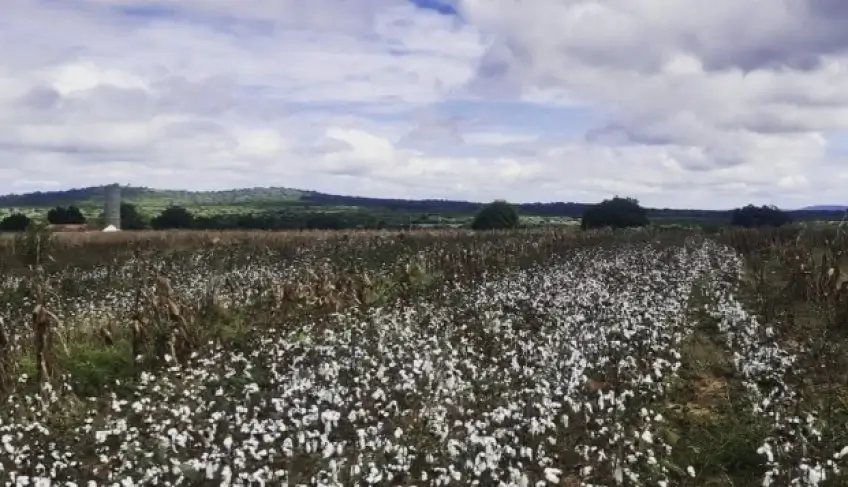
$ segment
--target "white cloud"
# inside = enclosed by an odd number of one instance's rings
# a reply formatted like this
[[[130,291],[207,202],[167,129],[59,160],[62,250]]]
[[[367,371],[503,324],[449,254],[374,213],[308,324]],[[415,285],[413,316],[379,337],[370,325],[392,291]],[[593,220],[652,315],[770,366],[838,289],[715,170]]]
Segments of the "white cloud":
[[[52,87],[61,96],[67,96],[77,92],[91,90],[102,86],[127,89],[145,89],[149,88],[142,78],[115,69],[103,68],[89,61],[60,65],[52,75],[53,80]]]
[[[841,27],[848,19],[848,4],[833,0],[716,0],[697,8],[676,0],[458,0],[462,19],[416,8],[406,0],[240,0],[76,0],[66,3],[5,0],[0,45],[0,191],[21,191],[119,182],[164,187],[207,188],[280,185],[367,196],[589,201],[617,194],[637,196],[647,204],[672,207],[730,207],[750,201],[795,206],[843,201],[844,152],[831,150],[832,136],[848,129],[848,35]]]
[[[276,131],[269,129],[255,129],[253,130],[245,130],[238,134],[238,149],[239,153],[246,157],[269,158],[280,157],[288,147],[288,142]]]

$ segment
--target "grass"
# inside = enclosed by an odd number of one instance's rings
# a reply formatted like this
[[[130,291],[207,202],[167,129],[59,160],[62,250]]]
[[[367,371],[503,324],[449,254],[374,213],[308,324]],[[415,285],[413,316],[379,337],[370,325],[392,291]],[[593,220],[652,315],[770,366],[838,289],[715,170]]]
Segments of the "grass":
[[[669,394],[670,400],[665,412],[669,421],[665,433],[667,441],[675,447],[670,462],[682,473],[684,466],[690,465],[696,470],[696,485],[729,487],[740,485],[756,485],[765,471],[765,464],[762,456],[756,453],[766,436],[767,426],[763,420],[751,415],[749,405],[744,399],[744,391],[731,360],[730,353],[721,341],[716,323],[703,313],[704,296],[694,296],[692,303],[691,318],[695,324],[693,333],[685,339],[680,348],[682,366]]]
[[[764,472],[762,459],[755,453],[764,434],[763,425],[752,418],[741,400],[742,391],[729,356],[729,352],[721,342],[716,324],[703,308],[710,301],[700,286],[696,286],[690,297],[687,314],[693,330],[679,345],[681,367],[670,383],[665,402],[658,410],[666,418],[659,431],[660,438],[673,447],[672,454],[664,463],[683,485],[714,486],[749,485]],[[687,469],[691,466],[697,476],[692,479]]]
[[[134,381],[135,375],[130,342],[123,340],[111,345],[97,344],[76,344],[71,347],[69,355],[60,357],[57,364],[60,370],[65,371],[70,379],[69,383],[78,397],[83,398],[103,396],[104,391],[114,390],[123,396],[130,393],[129,387]]]

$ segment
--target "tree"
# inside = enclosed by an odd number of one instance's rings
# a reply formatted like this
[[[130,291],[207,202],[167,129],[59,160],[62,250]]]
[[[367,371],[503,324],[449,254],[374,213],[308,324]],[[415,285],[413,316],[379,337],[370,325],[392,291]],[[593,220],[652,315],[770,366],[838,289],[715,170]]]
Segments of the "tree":
[[[470,225],[473,230],[493,230],[517,228],[519,224],[519,216],[514,207],[505,201],[501,200],[497,200],[484,206],[477,214]]]
[[[15,213],[6,217],[0,221],[0,231],[19,232],[25,231],[31,223],[31,219],[27,216],[21,213]]]
[[[731,221],[731,225],[747,228],[754,228],[766,226],[777,227],[787,224],[791,222],[791,218],[789,214],[780,210],[775,206],[768,206],[764,205],[759,207],[749,204],[747,206],[735,209],[732,214]]]
[[[649,221],[646,210],[639,205],[638,200],[631,198],[622,198],[617,196],[613,198],[605,200],[595,205],[591,206],[584,211],[581,222],[581,228],[586,229],[592,229],[609,227],[614,228],[619,228],[640,227],[648,225]]]
[[[82,224],[86,223],[86,219],[80,210],[80,209],[73,205],[66,207],[58,206],[48,211],[47,216],[48,222],[52,224]]]
[[[67,224],[86,224],[86,218],[78,207],[72,205],[67,208]]]
[[[49,210],[47,214],[47,219],[49,223],[54,224],[61,224],[65,223],[67,210],[64,207],[58,206]]]
[[[185,229],[193,227],[194,223],[194,216],[184,207],[172,205],[165,209],[151,221],[152,226],[157,229]]]
[[[147,228],[147,223],[145,219],[138,211],[135,205],[128,203],[121,203],[120,210],[121,228],[127,230],[138,230]]]

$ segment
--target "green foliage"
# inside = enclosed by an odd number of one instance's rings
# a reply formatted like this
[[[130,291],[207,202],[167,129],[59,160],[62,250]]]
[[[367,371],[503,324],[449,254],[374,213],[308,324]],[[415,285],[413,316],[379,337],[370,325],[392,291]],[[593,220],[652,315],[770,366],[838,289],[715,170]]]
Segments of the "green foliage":
[[[48,211],[47,216],[48,222],[52,224],[82,224],[86,223],[86,219],[78,207],[71,205],[67,207],[58,206]]]
[[[179,206],[170,206],[164,210],[156,217],[151,222],[154,229],[186,229],[194,227],[194,217],[186,208]]]
[[[133,363],[129,344],[123,341],[111,346],[104,346],[100,344],[83,343],[73,346],[69,351],[69,355],[60,357],[59,366],[67,372],[70,384],[76,394],[80,397],[97,397],[107,388],[114,388],[117,381],[124,385],[128,385],[133,379]]]
[[[24,232],[31,223],[31,219],[22,213],[15,213],[6,217],[2,220],[0,220],[0,231],[15,232]]]
[[[475,230],[493,230],[517,228],[519,224],[519,217],[517,212],[514,207],[505,201],[497,200],[481,208],[471,223],[471,228]]]
[[[222,191],[205,191],[199,192],[172,190],[160,190],[143,187],[123,187],[121,191],[123,199],[138,203],[143,202],[171,203],[184,206],[204,204],[240,204],[262,202],[296,201],[307,192],[286,188],[251,188]],[[0,196],[0,207],[47,207],[64,206],[72,204],[90,206],[101,206],[104,194],[102,185],[68,190],[5,195]]]
[[[588,208],[584,213],[581,222],[581,228],[586,229],[593,229],[610,227],[613,228],[619,228],[640,227],[648,225],[649,222],[646,210],[639,205],[638,200],[631,198],[622,198],[617,196],[611,199],[608,199]]]
[[[408,220],[401,215],[393,215],[394,219],[381,214],[363,211],[338,211],[334,212],[324,211],[299,212],[295,211],[284,211],[282,212],[268,212],[244,214],[214,214],[197,216],[194,221],[194,228],[210,230],[245,229],[290,230],[326,230],[359,229],[404,228],[408,227]]]
[[[121,203],[120,208],[121,228],[127,230],[138,230],[148,228],[148,223],[144,217],[139,212],[135,205],[128,203]]]
[[[767,434],[767,428],[763,421],[749,415],[742,414],[730,404],[723,403],[708,414],[671,414],[668,429],[680,432],[679,440],[675,442],[672,457],[673,465],[692,465],[703,479],[731,478],[747,486],[762,476],[765,470],[764,458],[756,452]],[[728,485],[711,483],[705,485]]]
[[[752,228],[768,226],[769,227],[779,227],[791,222],[791,217],[786,213],[774,206],[768,206],[764,205],[759,207],[750,204],[746,206],[735,210],[734,209],[731,220],[731,225],[747,228]]]

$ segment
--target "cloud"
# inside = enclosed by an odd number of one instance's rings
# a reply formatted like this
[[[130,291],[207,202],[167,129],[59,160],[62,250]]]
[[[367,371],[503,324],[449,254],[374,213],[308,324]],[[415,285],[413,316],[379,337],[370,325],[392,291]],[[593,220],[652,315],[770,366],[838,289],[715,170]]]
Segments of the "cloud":
[[[848,30],[848,8],[839,0],[715,0],[697,9],[677,0],[367,0],[244,0],[237,3],[221,0],[6,0],[0,31],[0,191],[23,191],[119,182],[170,188],[210,189],[275,185],[385,197],[591,201],[621,193],[655,206],[722,208],[753,202],[794,206],[842,200],[848,128]]]
[[[734,176],[748,194],[786,205],[816,199],[811,189],[835,193],[826,176],[839,171],[842,160],[828,156],[829,134],[847,128],[846,96],[837,87],[847,82],[845,50],[848,42],[843,26],[848,17],[844,2],[788,0],[767,2],[718,0],[692,14],[689,4],[667,0],[639,0],[630,2],[586,1],[484,2],[468,0],[462,3],[464,16],[493,40],[469,86],[472,91],[487,97],[489,93],[476,87],[502,84],[510,93],[525,93],[529,87],[555,89],[607,110],[607,121],[586,131],[586,144],[617,147],[625,157],[643,149],[670,156],[684,172],[679,174],[664,172],[658,177],[678,180],[697,174],[701,185]],[[789,184],[785,182],[805,180],[808,184]],[[731,205],[745,196],[729,199]]]

